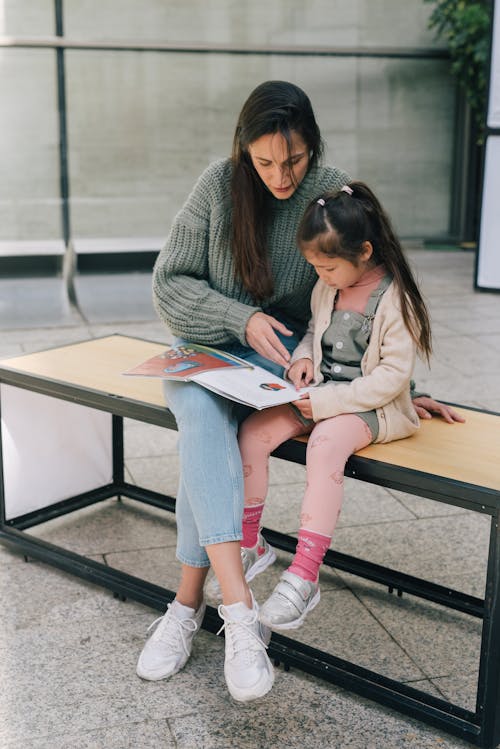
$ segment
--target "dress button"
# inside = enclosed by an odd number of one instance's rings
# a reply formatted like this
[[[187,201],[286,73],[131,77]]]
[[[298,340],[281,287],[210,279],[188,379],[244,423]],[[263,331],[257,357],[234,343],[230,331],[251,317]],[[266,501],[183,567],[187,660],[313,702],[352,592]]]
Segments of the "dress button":
[[[350,318],[350,314],[346,312],[345,312],[343,316],[344,321],[345,320],[348,320]]]
[[[342,349],[343,347],[343,343],[342,341],[338,341],[335,345],[337,349]]]
[[[333,369],[334,373],[338,373],[341,372],[342,368],[340,365],[335,365]]]

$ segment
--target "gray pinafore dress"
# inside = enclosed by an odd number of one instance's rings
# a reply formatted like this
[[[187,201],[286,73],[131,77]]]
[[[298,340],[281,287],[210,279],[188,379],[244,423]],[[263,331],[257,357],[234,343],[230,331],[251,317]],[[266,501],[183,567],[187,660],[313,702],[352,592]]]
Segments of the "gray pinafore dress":
[[[332,381],[342,383],[349,382],[358,377],[362,376],[361,361],[368,344],[374,319],[379,302],[393,279],[386,274],[381,280],[377,288],[372,291],[369,297],[363,314],[352,311],[334,309],[332,315],[330,323],[322,338],[322,361],[320,369],[325,383]],[[375,410],[364,412],[357,412],[356,415],[365,421],[371,431],[373,440],[377,439],[379,426]],[[304,418],[297,409],[293,406],[295,412],[306,427],[314,424],[313,420]]]

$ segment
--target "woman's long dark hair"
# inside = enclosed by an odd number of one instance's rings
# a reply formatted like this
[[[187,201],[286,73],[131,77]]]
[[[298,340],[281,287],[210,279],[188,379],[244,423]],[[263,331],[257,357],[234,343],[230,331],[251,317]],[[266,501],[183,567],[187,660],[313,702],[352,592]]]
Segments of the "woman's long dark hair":
[[[261,301],[272,294],[274,285],[269,260],[267,244],[268,212],[268,191],[253,166],[248,150],[248,146],[264,135],[280,133],[287,141],[289,157],[291,153],[291,133],[295,132],[304,140],[309,152],[309,168],[317,163],[321,157],[323,149],[322,141],[309,98],[297,85],[283,81],[268,81],[259,85],[249,96],[240,113],[233,141],[232,158],[232,250],[235,266],[236,276],[256,301]]]
[[[384,265],[387,271],[393,278],[398,290],[403,319],[421,354],[428,362],[432,351],[432,340],[428,311],[408,262],[388,216],[370,188],[362,182],[351,182],[348,186],[352,193],[345,189],[320,196],[321,202],[317,198],[310,203],[299,225],[297,239],[301,250],[312,248],[330,257],[339,257],[348,260],[357,266],[364,249],[363,243],[369,241],[373,247],[373,259],[375,263]]]

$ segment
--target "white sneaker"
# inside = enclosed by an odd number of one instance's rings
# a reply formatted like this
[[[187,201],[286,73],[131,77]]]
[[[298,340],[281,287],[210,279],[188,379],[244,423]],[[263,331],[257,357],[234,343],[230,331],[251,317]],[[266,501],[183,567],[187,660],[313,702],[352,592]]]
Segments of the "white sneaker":
[[[273,547],[270,546],[261,534],[259,534],[256,546],[252,548],[241,548],[241,555],[243,570],[247,583],[251,582],[255,577],[276,561],[276,554]],[[221,592],[219,583],[216,577],[213,575],[206,585],[206,592],[209,596],[220,600],[221,596]],[[259,548],[264,549],[263,553],[259,554]]]
[[[168,678],[184,667],[191,653],[193,638],[200,628],[205,612],[206,605],[204,601],[198,610],[185,606],[176,600],[168,604],[167,612],[152,623],[148,629],[148,632],[157,625],[150,637],[146,642],[138,660],[136,671],[141,678],[148,680],[158,680]]]
[[[258,607],[252,594],[253,608],[249,609],[242,601],[228,606],[220,605],[218,609],[220,617],[224,620],[224,624],[218,634],[223,630],[225,631],[225,658],[224,673],[229,692],[234,699],[241,702],[246,702],[264,696],[272,687],[274,680],[274,670],[266,651],[271,635],[270,630],[262,625],[258,619]]]
[[[286,569],[281,576],[280,580],[270,596],[260,609],[259,618],[264,625],[274,630],[281,630],[296,629],[302,625],[307,615],[320,602],[320,591],[318,583],[306,580]]]

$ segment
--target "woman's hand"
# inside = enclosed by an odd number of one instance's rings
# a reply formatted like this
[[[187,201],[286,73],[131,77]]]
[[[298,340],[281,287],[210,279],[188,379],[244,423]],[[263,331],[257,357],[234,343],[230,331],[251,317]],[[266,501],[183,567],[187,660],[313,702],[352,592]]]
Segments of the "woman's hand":
[[[293,331],[289,330],[286,326],[273,317],[262,312],[256,312],[249,319],[246,327],[245,334],[247,344],[262,356],[284,367],[288,365],[290,355],[286,348],[275,333],[275,330],[284,335],[289,336],[293,335]]]
[[[293,402],[293,404],[300,412],[303,417],[309,419],[313,419],[312,410],[312,406],[309,395],[310,394],[306,393],[301,396],[299,400]]]
[[[286,373],[287,377],[297,389],[309,385],[313,377],[313,363],[311,359],[307,358],[301,358],[294,362],[290,367]]]
[[[464,418],[448,405],[440,403],[433,399],[427,396],[420,396],[412,400],[417,415],[422,419],[431,419],[433,414],[439,415],[447,422],[451,424],[455,422],[465,422]]]

